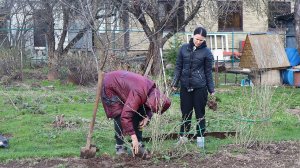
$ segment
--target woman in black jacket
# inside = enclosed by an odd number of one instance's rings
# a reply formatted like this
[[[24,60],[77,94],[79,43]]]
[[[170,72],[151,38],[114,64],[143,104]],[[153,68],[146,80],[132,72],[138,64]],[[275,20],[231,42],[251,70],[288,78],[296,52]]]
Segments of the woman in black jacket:
[[[201,27],[197,27],[194,31],[194,35],[187,44],[183,44],[179,50],[172,85],[173,90],[176,90],[179,86],[180,82],[180,99],[182,115],[182,124],[180,130],[180,134],[181,136],[180,141],[185,141],[186,139],[183,135],[189,131],[191,126],[192,113],[194,109],[195,111],[197,122],[197,126],[196,128],[198,137],[203,137],[205,130],[205,107],[207,102],[208,92],[212,95],[214,95],[214,85],[213,81],[212,72],[213,56],[209,48],[207,47],[205,39],[207,35],[207,31]]]

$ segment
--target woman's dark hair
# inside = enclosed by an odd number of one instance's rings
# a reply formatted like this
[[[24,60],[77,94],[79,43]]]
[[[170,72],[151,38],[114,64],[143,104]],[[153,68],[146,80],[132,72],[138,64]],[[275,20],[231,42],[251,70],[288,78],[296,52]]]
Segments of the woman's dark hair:
[[[199,34],[204,37],[208,36],[207,35],[207,31],[202,27],[197,27],[194,31],[194,35]]]

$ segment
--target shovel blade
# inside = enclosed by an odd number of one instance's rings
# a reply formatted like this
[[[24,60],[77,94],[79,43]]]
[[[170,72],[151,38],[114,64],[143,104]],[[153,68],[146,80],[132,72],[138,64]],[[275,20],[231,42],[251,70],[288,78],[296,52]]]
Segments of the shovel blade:
[[[83,147],[82,149],[81,147],[80,158],[86,159],[93,158],[94,158],[96,154],[97,149],[95,148],[97,147],[93,147],[89,148]]]

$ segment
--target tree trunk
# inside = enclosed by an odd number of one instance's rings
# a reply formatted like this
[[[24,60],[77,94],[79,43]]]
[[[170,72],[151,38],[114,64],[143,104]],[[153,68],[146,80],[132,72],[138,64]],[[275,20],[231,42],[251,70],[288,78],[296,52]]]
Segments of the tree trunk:
[[[297,48],[299,52],[300,50],[300,36],[299,38],[300,30],[300,0],[296,0],[295,3],[294,11],[295,25],[295,32],[297,33],[295,33],[297,44]]]
[[[122,19],[123,26],[124,40],[124,48],[125,56],[127,56],[127,53],[130,45],[130,41],[129,26],[130,26],[129,23],[129,12],[127,11],[123,11],[121,19]]]
[[[157,76],[161,73],[160,72],[162,66],[161,63],[160,48],[164,47],[163,46],[161,42],[161,41],[163,34],[162,32],[158,32],[153,38],[150,38],[150,45],[149,45],[147,57],[146,62],[146,68],[151,65],[151,75],[156,76]],[[153,61],[152,66],[151,63],[151,59],[153,59]],[[147,75],[149,74],[144,74]]]
[[[47,35],[48,51],[48,66],[50,70],[53,70],[58,71],[59,67],[58,62],[59,64],[59,57],[60,57],[58,52],[55,51],[55,43],[54,36],[52,37],[50,33],[51,32],[49,29],[49,35]],[[54,32],[54,29],[53,30]]]
[[[55,49],[55,37],[54,22],[53,13],[53,9],[49,3],[46,3],[45,6],[46,10],[49,15],[47,17],[48,30],[46,34],[47,38],[47,42],[48,58],[48,63],[49,71],[47,77],[50,81],[59,79],[60,75],[59,74],[59,63],[60,55]]]
[[[46,19],[47,19],[46,21],[48,25],[48,29],[46,34],[47,40],[46,38],[47,43],[48,57],[48,64],[50,69],[57,69],[57,61],[58,63],[57,57],[55,53],[55,44],[54,29],[54,25],[53,10],[49,3],[45,3],[45,8],[48,14],[49,14]]]

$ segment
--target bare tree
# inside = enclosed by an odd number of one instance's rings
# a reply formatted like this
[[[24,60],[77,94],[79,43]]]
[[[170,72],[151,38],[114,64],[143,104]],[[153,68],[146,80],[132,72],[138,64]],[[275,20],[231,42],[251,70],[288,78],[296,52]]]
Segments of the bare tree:
[[[15,1],[11,1],[11,5],[9,18],[10,21],[8,26],[10,37],[9,35],[10,39],[9,40],[12,47],[15,47],[20,46],[20,45],[22,42],[24,46],[25,45],[25,39],[27,34],[32,27],[32,25],[27,23],[29,23],[32,19],[31,18],[32,12],[26,8],[26,2],[22,1],[17,1],[13,0]],[[22,46],[23,49],[25,47],[23,46]],[[14,22],[11,21],[14,20]]]
[[[46,38],[47,44],[49,67],[52,68],[56,68],[59,56],[55,56],[55,44],[54,25],[54,11],[55,7],[58,3],[58,0],[53,0],[37,1],[33,1],[27,0],[27,2],[33,12],[34,20],[36,20],[36,22],[40,22],[44,23],[47,27],[43,29],[40,33],[44,34]],[[36,26],[42,23],[34,23],[35,28],[37,28]],[[38,15],[36,14],[39,13]]]
[[[133,16],[140,24],[149,42],[146,65],[153,63],[151,70],[153,75],[159,75],[161,68],[160,48],[163,48],[164,44],[175,34],[180,31],[184,31],[184,29],[190,21],[202,14],[200,10],[203,6],[215,9],[202,9],[211,11],[214,13],[220,13],[220,10],[226,11],[225,13],[230,13],[230,9],[227,4],[218,9],[217,0],[209,0],[205,1],[201,0],[194,1],[190,0],[125,0],[80,0],[76,1],[68,0],[20,0],[28,3],[31,7],[31,14],[41,9],[43,10],[42,20],[46,23],[47,27],[45,32],[47,43],[50,68],[59,69],[59,63],[62,57],[84,36],[87,31],[93,31],[94,35],[97,35],[92,37],[99,41],[101,49],[105,58],[106,58],[112,44],[117,42],[113,37],[113,30],[106,31],[105,35],[99,33],[99,26],[106,24],[106,19],[116,15],[116,7],[123,24],[123,34],[118,34],[118,40],[123,37],[123,50],[126,54],[129,49],[129,18]],[[258,10],[258,15],[263,12],[266,14],[265,10],[268,4],[268,0],[250,0],[243,2],[253,10]],[[74,37],[66,45],[66,38],[71,24],[77,17],[82,21],[83,25]],[[62,24],[59,33],[55,32],[55,22],[59,14]],[[184,13],[183,18],[180,18],[178,11],[183,9]],[[215,14],[214,18],[218,18],[218,14]],[[296,12],[296,4],[300,2],[297,0],[295,6]],[[224,21],[226,23],[226,16]],[[167,3],[168,9],[166,8]],[[198,25],[199,23],[194,23]]]
[[[166,1],[156,0],[114,0],[116,6],[122,11],[127,11],[133,15],[137,19],[141,25],[150,43],[148,50],[147,59],[146,61],[148,65],[153,59],[153,65],[150,72],[154,75],[159,75],[161,68],[160,47],[161,49],[169,38],[170,38],[179,31],[184,29],[187,24],[193,19],[201,7],[202,2],[203,0],[192,1],[170,0]],[[194,8],[189,12],[191,13],[186,13],[185,19],[176,23],[176,27],[169,31],[164,36],[164,32],[168,25],[174,24],[174,19],[177,15],[177,10],[184,8],[185,4],[184,5],[183,1]],[[170,3],[171,8],[162,12],[161,7],[162,3]]]
[[[6,29],[10,26],[8,25],[7,24],[7,19],[8,21],[10,16],[11,10],[14,4],[14,0],[8,1],[10,0],[3,0],[1,1],[0,2],[0,35],[0,47],[7,46],[5,47],[9,46],[9,42],[8,35],[9,30]]]
[[[44,33],[46,37],[48,53],[49,68],[55,72],[59,70],[60,66],[59,64],[64,55],[68,53],[68,51],[74,47],[78,41],[82,39],[82,38],[88,30],[93,30],[97,29],[95,24],[98,19],[106,16],[99,16],[98,12],[101,6],[105,0],[81,0],[77,1],[67,0],[43,0],[35,1],[27,0],[27,2],[30,6],[34,13],[39,10],[42,10],[39,20],[47,25],[47,28],[41,33]],[[73,38],[66,45],[66,39],[71,23],[79,19],[82,24],[81,28]],[[60,19],[62,23],[61,31],[58,33],[55,29],[55,19]]]

